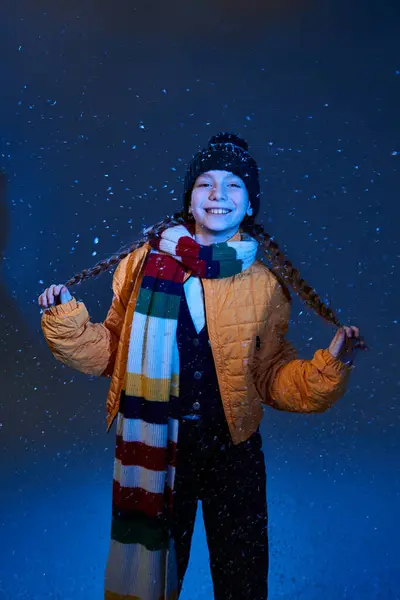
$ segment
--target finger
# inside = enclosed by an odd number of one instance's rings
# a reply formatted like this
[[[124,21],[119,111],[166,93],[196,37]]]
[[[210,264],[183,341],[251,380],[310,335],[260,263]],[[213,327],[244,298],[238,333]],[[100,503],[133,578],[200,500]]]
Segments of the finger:
[[[49,287],[46,294],[47,305],[50,306],[54,304],[54,298],[51,287],[50,289]]]
[[[47,288],[44,293],[43,296],[43,303],[45,308],[48,308],[50,304],[48,294],[48,288]]]
[[[71,294],[65,286],[62,286],[61,290],[60,297],[62,303],[65,303],[71,300],[72,298]]]
[[[352,337],[352,331],[350,327],[348,326],[343,326],[343,330],[345,335],[345,343],[348,343],[350,338]]]
[[[62,285],[56,285],[54,288],[53,293],[54,297],[55,305],[61,304],[61,291]]]
[[[345,333],[345,337],[343,347],[343,354],[350,354],[353,348],[353,342],[354,344],[353,336],[353,332],[350,326],[343,326],[343,329]]]
[[[353,336],[358,338],[360,336],[360,332],[359,328],[355,326],[351,326],[351,329],[353,333]]]
[[[54,292],[55,284],[52,284],[47,290],[47,299],[48,305],[53,305],[54,303]]]
[[[39,297],[38,301],[40,306],[43,308],[47,308],[47,305],[46,292],[43,292]]]
[[[338,349],[342,352],[345,347],[347,344],[348,339],[346,334],[346,330],[344,326],[343,326],[338,329],[334,338],[333,342]]]

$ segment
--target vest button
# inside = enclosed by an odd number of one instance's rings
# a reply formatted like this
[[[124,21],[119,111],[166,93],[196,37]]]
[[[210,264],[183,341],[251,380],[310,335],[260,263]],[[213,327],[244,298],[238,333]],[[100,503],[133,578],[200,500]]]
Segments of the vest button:
[[[198,380],[201,379],[202,375],[202,372],[198,371],[195,371],[194,374],[194,378]]]
[[[200,403],[197,401],[195,401],[192,406],[193,410],[198,411],[200,408]]]
[[[194,346],[198,346],[199,344],[199,340],[198,338],[194,338],[192,341]]]

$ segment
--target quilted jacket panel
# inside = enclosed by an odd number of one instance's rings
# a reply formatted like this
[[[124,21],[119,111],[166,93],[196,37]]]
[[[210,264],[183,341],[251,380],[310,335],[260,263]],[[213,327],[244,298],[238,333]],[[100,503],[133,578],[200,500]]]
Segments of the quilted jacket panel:
[[[261,261],[256,261],[251,267],[234,277],[222,279],[203,279],[206,319],[225,413],[234,444],[244,441],[257,429],[262,417],[262,403],[277,409],[295,412],[324,412],[345,393],[350,371],[348,367],[331,355],[327,349],[318,349],[311,360],[298,360],[295,349],[285,338],[290,317],[290,298],[273,273]],[[51,307],[42,314],[42,329],[46,340],[55,358],[72,368],[91,375],[111,377],[107,401],[107,423],[109,428],[118,412],[119,402],[127,361],[130,327],[140,287],[144,262],[151,248],[146,243],[120,262],[113,276],[113,300],[104,323],[92,323],[85,305],[74,298],[68,303]]]

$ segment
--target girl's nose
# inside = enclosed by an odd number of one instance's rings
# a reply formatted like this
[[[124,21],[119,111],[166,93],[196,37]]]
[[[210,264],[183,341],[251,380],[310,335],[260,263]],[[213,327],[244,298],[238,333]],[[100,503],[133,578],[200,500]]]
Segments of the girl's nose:
[[[210,191],[210,198],[215,199],[223,199],[224,197],[224,193],[222,188],[221,187],[213,186]]]

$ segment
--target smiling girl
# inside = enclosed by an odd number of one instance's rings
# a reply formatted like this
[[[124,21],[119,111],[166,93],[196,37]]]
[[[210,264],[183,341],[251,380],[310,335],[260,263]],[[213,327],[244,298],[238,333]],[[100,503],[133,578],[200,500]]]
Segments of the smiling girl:
[[[255,223],[260,203],[259,171],[245,141],[236,135],[223,133],[213,137],[206,148],[195,154],[186,171],[182,211],[146,230],[143,238],[122,252],[71,279],[64,285],[50,285],[39,298],[44,336],[56,359],[87,374],[111,377],[107,406],[108,429],[117,417],[113,494],[111,544],[106,572],[105,600],[174,600],[179,597],[188,562],[198,500],[202,502],[215,600],[266,600],[269,561],[267,525],[266,472],[259,427],[265,405],[284,411],[311,413],[324,412],[344,395],[356,352],[367,348],[356,326],[342,326],[334,314],[302,278],[261,225]],[[286,338],[291,304],[288,284],[310,308],[338,329],[327,349],[317,349],[311,360],[300,360]],[[113,278],[113,301],[104,323],[92,324],[85,306],[70,295],[68,288],[119,263]],[[272,267],[256,259],[258,248],[262,250]]]

